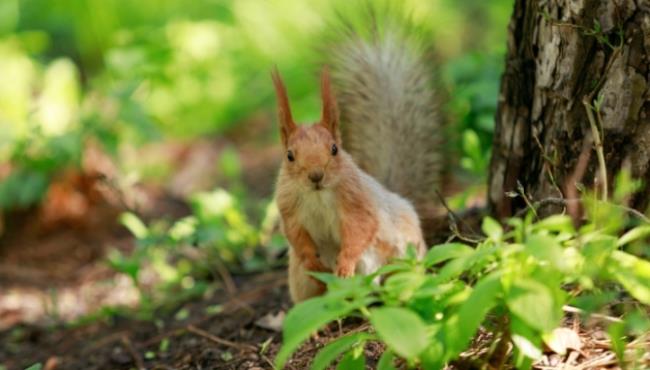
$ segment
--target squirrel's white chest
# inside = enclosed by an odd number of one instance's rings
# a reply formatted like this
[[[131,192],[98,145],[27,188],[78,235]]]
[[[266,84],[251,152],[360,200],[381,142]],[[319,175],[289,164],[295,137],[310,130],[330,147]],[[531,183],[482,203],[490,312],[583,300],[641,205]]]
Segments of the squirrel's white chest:
[[[340,220],[337,210],[335,194],[331,191],[327,190],[322,190],[303,194],[298,211],[298,215],[300,222],[307,231],[316,245],[321,259],[324,264],[331,268],[335,266],[338,253],[340,246]]]

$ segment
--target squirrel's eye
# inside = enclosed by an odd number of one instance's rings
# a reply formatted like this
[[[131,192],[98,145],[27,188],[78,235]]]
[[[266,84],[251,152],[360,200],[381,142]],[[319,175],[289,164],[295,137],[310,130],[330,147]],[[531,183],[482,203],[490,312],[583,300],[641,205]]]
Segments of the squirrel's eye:
[[[332,144],[331,150],[331,154],[334,156],[337,155],[338,151],[338,149],[336,145],[337,144]]]
[[[291,162],[293,162],[295,159],[292,151],[290,149],[287,153],[287,159]]]

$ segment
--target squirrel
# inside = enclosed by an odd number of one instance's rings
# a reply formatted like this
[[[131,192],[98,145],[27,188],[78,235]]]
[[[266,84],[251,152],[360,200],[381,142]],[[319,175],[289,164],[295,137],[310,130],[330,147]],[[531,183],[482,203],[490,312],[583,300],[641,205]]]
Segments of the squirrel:
[[[281,141],[285,152],[277,180],[275,197],[281,220],[281,228],[290,246],[288,275],[290,295],[294,303],[325,293],[325,285],[311,276],[308,272],[331,272],[340,277],[372,273],[395,257],[404,256],[409,245],[414,246],[419,258],[427,251],[419,218],[431,207],[440,174],[440,130],[435,92],[422,50],[401,27],[388,28],[368,41],[356,34],[349,35],[346,40],[330,50],[331,61],[321,74],[321,92],[322,112],[320,121],[310,125],[297,125],[293,118],[285,85],[276,69],[271,73],[277,100]]]

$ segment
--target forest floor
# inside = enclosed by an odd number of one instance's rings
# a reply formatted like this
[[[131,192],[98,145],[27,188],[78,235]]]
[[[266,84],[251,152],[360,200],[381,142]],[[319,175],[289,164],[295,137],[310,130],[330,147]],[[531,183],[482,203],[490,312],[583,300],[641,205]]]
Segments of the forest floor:
[[[143,320],[131,315],[119,314],[71,325],[69,320],[93,313],[108,305],[136,306],[138,294],[129,279],[109,268],[105,261],[106,254],[111,247],[127,252],[134,249],[134,239],[116,220],[122,208],[106,202],[91,202],[83,215],[70,211],[67,216],[60,210],[77,201],[68,199],[57,203],[58,217],[51,218],[41,209],[12,214],[4,220],[5,229],[0,246],[0,370],[22,369],[39,362],[45,370],[74,369],[273,369],[273,360],[282,343],[281,320],[291,306],[286,288],[286,272],[282,269],[232,277],[235,289],[216,288],[211,294],[185,301],[155,312],[153,320]],[[566,328],[577,335],[569,335],[567,340],[574,340],[565,356],[548,351],[543,360],[535,366],[539,369],[616,369],[616,360],[605,334],[598,325],[583,327],[578,318],[567,315]],[[347,332],[367,329],[368,325],[360,320],[346,320],[328,326],[304,344],[287,365],[286,369],[307,369],[316,352],[331,340]],[[147,199],[142,215],[145,219],[161,215],[179,217],[189,212],[188,206],[175,195],[155,187],[141,188]],[[246,185],[262,196],[270,195],[275,167],[268,163],[275,161],[278,154],[271,151],[269,155],[256,155],[245,161]],[[482,360],[494,339],[480,332],[473,346],[453,368],[460,369],[484,368],[489,363]],[[178,151],[187,165],[176,172],[186,177],[176,182],[182,184],[201,182],[196,176],[203,173],[196,165],[196,158],[214,154],[210,145],[196,146],[198,153]],[[367,367],[372,370],[383,350],[380,344],[371,342],[366,348]]]
[[[134,305],[137,293],[127,279],[109,269],[103,259],[107,246],[114,246],[127,251],[134,247],[132,237],[114,221],[114,210],[101,207],[94,211],[101,214],[86,227],[59,227],[50,231],[33,230],[32,214],[18,215],[23,226],[4,239],[0,255],[0,367],[7,370],[22,369],[39,362],[46,370],[63,369],[272,369],[272,361],[281,344],[281,320],[290,306],[286,284],[286,272],[282,270],[232,277],[237,291],[229,292],[219,287],[207,297],[196,298],[156,312],[154,320],[141,320],[130,315],[116,315],[109,319],[102,318],[78,325],[65,324],[65,320],[97,311],[104,305]],[[332,338],[363,326],[362,322],[348,321],[341,326],[331,325],[305,345],[287,365],[287,369],[306,369],[316,351]],[[376,361],[382,352],[378,344],[368,348],[369,363]],[[169,210],[177,206],[161,205],[169,212],[183,212],[183,209]]]

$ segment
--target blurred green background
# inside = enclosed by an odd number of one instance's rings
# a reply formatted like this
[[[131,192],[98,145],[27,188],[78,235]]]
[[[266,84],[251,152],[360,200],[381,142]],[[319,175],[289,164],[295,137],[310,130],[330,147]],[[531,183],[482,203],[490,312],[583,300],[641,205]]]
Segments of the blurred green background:
[[[52,177],[60,168],[81,163],[83,143],[89,138],[97,139],[106,151],[115,155],[123,146],[136,146],[148,141],[165,139],[190,140],[207,135],[225,135],[254,121],[274,122],[274,102],[269,76],[270,67],[277,65],[285,76],[298,120],[314,120],[318,115],[316,73],[312,62],[320,59],[314,53],[332,15],[342,1],[257,0],[204,0],[200,1],[158,0],[129,1],[125,0],[3,0],[0,5],[0,163],[10,163],[11,171],[0,172],[0,209],[21,208],[39,201]],[[440,62],[440,75],[447,95],[446,112],[456,137],[450,145],[459,150],[459,162],[468,173],[482,179],[486,167],[499,79],[505,47],[505,37],[513,0],[407,0],[403,5],[432,37]],[[263,130],[261,135],[252,138],[262,144],[275,143],[278,138]]]
[[[150,314],[160,301],[181,299],[208,291],[213,280],[227,280],[228,273],[250,273],[284,265],[285,240],[276,232],[277,212],[271,201],[274,177],[281,158],[270,69],[277,65],[287,85],[295,118],[303,122],[316,121],[320,114],[318,80],[323,42],[332,39],[339,13],[348,18],[365,9],[362,2],[281,0],[0,0],[0,260],[46,270],[62,264],[73,274],[87,264],[106,265],[132,282],[143,312]],[[384,2],[396,9],[402,7],[411,15],[423,39],[433,47],[442,105],[448,174],[443,193],[452,209],[460,209],[483,201],[500,76],[503,66],[508,22],[514,0],[407,0]],[[110,187],[107,212],[85,183]],[[96,250],[96,260],[74,262],[78,251]],[[33,260],[29,251],[46,248],[46,258]],[[89,307],[112,306],[118,302],[98,301]],[[132,205],[144,194],[144,211]],[[108,179],[96,180],[92,170],[97,170]],[[75,318],[61,310],[56,316]]]

